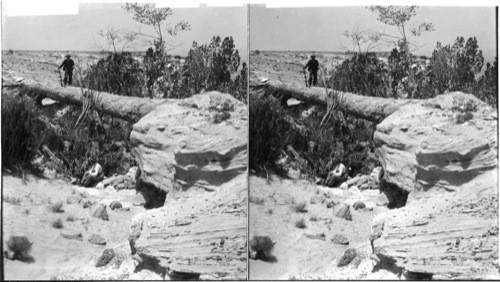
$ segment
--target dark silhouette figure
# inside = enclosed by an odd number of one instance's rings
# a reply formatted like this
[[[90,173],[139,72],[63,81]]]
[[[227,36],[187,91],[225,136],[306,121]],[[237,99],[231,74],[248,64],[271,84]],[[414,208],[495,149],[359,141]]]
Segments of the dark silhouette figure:
[[[316,86],[317,82],[317,74],[319,67],[319,62],[315,59],[316,57],[315,55],[311,55],[311,59],[308,62],[304,68],[305,69],[303,70],[308,69],[309,73],[308,87],[312,87],[310,86],[312,85]]]
[[[71,57],[70,55],[66,55],[66,58],[62,63],[58,69],[60,69],[62,68],[64,72],[64,86],[73,84],[72,83],[72,77],[74,65],[74,61],[71,59],[69,58]]]

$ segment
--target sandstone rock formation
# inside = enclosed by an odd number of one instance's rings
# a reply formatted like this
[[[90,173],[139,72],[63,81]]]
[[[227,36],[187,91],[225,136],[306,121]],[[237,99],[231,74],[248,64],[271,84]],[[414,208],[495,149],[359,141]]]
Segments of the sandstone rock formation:
[[[497,152],[498,116],[496,111],[470,94],[455,92],[441,95],[429,100],[398,100],[360,96],[349,93],[340,93],[333,98],[341,111],[378,123],[374,138],[377,156],[383,167],[380,189],[387,197],[389,208],[396,208],[374,220],[374,227],[384,227],[376,231],[370,239],[376,254],[383,265],[400,268],[410,278],[457,279],[499,279],[498,262],[498,197]],[[264,85],[256,85],[252,87],[265,87],[277,93],[321,106],[326,106],[327,98],[324,89],[316,88],[305,89],[294,87],[275,81],[269,81]]]
[[[188,187],[194,185],[211,190],[246,170],[247,118],[247,110],[243,103],[237,101],[229,95],[218,92],[202,93],[176,103],[167,103],[159,106],[134,125],[130,138],[133,146],[133,152],[140,169],[140,179],[143,183],[167,192],[173,188],[175,178],[178,184]],[[220,116],[226,112],[226,120],[219,122]]]
[[[389,259],[412,275],[418,274],[440,279],[498,279],[498,209],[497,170],[497,112],[471,95],[455,92],[428,100],[421,104],[401,108],[378,125],[374,137],[377,147],[377,153],[384,169],[385,188],[389,195],[393,195],[392,202],[397,201],[398,196],[394,194],[403,191],[408,194],[408,200],[403,208],[395,210],[379,219],[385,222],[380,238],[374,241],[375,252],[380,257]]]
[[[132,251],[143,264],[172,276],[172,278],[189,274],[200,275],[200,279],[246,279],[247,241],[247,196],[246,172],[247,164],[247,110],[245,105],[228,95],[216,91],[197,95],[174,104],[163,104],[136,123],[131,134],[131,140],[134,147],[133,151],[140,168],[140,174],[138,182],[150,189],[159,189],[167,193],[164,206],[147,212],[142,218],[134,218],[129,238]]]

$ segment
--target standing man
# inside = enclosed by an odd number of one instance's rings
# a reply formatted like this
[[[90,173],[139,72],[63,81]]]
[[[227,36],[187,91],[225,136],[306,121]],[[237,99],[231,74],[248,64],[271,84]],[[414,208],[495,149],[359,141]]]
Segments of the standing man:
[[[58,69],[60,70],[62,68],[65,74],[64,75],[64,86],[73,84],[72,83],[72,74],[74,65],[74,61],[71,59],[69,58],[72,57],[68,54],[67,56],[66,54],[66,58],[62,63]]]
[[[303,70],[308,69],[309,73],[308,87],[312,87],[310,86],[312,85],[316,86],[317,80],[317,74],[319,67],[319,62],[315,59],[316,57],[315,55],[311,55],[311,59],[308,62],[304,68],[305,69]]]

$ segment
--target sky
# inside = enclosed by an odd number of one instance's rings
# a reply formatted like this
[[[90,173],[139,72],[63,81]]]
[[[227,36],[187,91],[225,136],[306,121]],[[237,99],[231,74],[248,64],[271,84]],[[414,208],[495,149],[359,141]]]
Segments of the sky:
[[[384,30],[388,33],[396,33],[396,28],[377,22],[377,16],[364,7],[274,8],[255,6],[250,6],[250,13],[251,24],[250,33],[250,50],[332,51],[342,51],[344,46],[348,43],[342,35],[344,31],[356,26],[374,31]],[[457,36],[462,36],[466,39],[473,36],[477,38],[479,46],[486,58],[490,59],[496,57],[496,22],[495,11],[494,7],[436,7],[422,6],[417,10],[417,14],[410,23],[419,24],[426,21],[434,23],[435,31],[425,33],[418,37],[410,39],[416,45],[414,54],[430,56],[438,41],[444,45],[453,44]]]
[[[78,3],[76,13],[64,13],[60,15],[54,15],[56,10],[48,11],[48,14],[40,15],[44,10],[37,10],[38,15],[18,15],[22,12],[26,13],[28,9],[12,10],[11,2],[6,5],[2,25],[2,50],[49,50],[72,51],[97,51],[103,40],[98,34],[99,30],[105,30],[111,26],[119,29],[136,30],[141,27],[141,31],[150,34],[154,34],[152,28],[136,22],[132,19],[132,15],[122,9],[123,3]],[[181,21],[186,21],[190,23],[192,30],[181,32],[176,36],[168,39],[169,43],[175,47],[170,54],[185,56],[192,45],[193,41],[203,44],[208,44],[214,36],[232,36],[243,60],[247,60],[247,7],[242,5],[231,7],[220,6],[214,7],[210,6],[201,8],[196,8],[173,8],[173,15],[168,18],[173,23]],[[138,51],[146,49],[145,44],[135,49]],[[13,14],[17,16],[8,16]]]
[[[172,21],[185,20],[191,23],[192,30],[181,33],[170,41],[176,47],[171,53],[178,55],[186,55],[193,41],[200,43],[208,43],[213,35],[232,36],[243,58],[247,48],[247,9],[245,3],[265,4],[250,7],[250,50],[342,51],[346,42],[342,35],[345,30],[357,26],[365,29],[395,31],[392,27],[386,26],[378,22],[375,15],[365,9],[368,4],[416,4],[421,5],[412,23],[420,23],[427,20],[433,23],[436,30],[411,40],[418,46],[414,54],[430,56],[438,40],[444,44],[452,44],[457,36],[476,36],[480,48],[488,62],[496,56],[496,38],[494,1],[485,0],[471,1],[454,1],[453,5],[462,5],[458,7],[436,7],[436,1],[366,1],[356,0],[337,2],[322,0],[294,1],[264,0],[197,0],[169,1],[154,1],[158,7],[168,6],[173,8]],[[118,28],[135,29],[141,25],[132,20],[132,16],[121,9],[122,1],[107,0],[105,4],[90,4],[88,0],[78,1],[74,0],[58,1],[9,0],[2,2],[2,49],[27,50],[97,50],[97,43],[101,40],[97,34],[100,29],[105,29],[112,25]],[[207,7],[199,8],[201,2]],[[142,31],[149,31],[144,25]],[[484,7],[475,7],[470,5],[479,5]]]

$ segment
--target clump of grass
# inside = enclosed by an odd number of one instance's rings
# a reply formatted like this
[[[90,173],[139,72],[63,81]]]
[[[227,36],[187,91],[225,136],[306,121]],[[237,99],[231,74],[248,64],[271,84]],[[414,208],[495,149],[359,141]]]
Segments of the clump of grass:
[[[252,203],[259,205],[263,205],[265,201],[265,199],[260,197],[250,196],[249,201]]]
[[[250,241],[250,246],[251,250],[255,252],[255,259],[261,259],[265,261],[272,259],[272,257],[271,253],[274,247],[275,243],[269,236],[253,236],[251,240]]]
[[[272,215],[274,212],[275,211],[271,208],[269,208],[266,212],[267,214]]]
[[[298,220],[297,220],[295,224],[296,227],[302,229],[306,228],[306,224],[304,219],[302,218]]]
[[[24,258],[28,256],[31,250],[32,244],[26,236],[11,236],[7,242],[6,241],[7,247],[13,254],[13,258],[11,259],[20,259]]]
[[[52,223],[52,227],[59,229],[63,228],[62,220],[59,218],[55,220]]]
[[[7,196],[3,198],[3,201],[9,203],[13,205],[20,205],[21,201],[21,198],[17,197],[13,197]]]
[[[51,205],[50,205],[49,209],[54,213],[61,213],[65,211],[62,209],[63,205],[63,202],[61,201],[59,201],[55,203]]]
[[[307,211],[307,203],[306,201],[302,201],[302,202],[297,203],[292,206],[292,208],[295,212],[300,213],[306,213]]]
[[[30,210],[29,209],[25,209],[22,213],[26,215],[29,215],[30,214]]]
[[[74,219],[76,219],[74,215],[69,215],[66,219],[66,221],[72,222],[76,220]]]
[[[316,215],[314,215],[310,217],[310,221],[318,221],[318,216]]]

